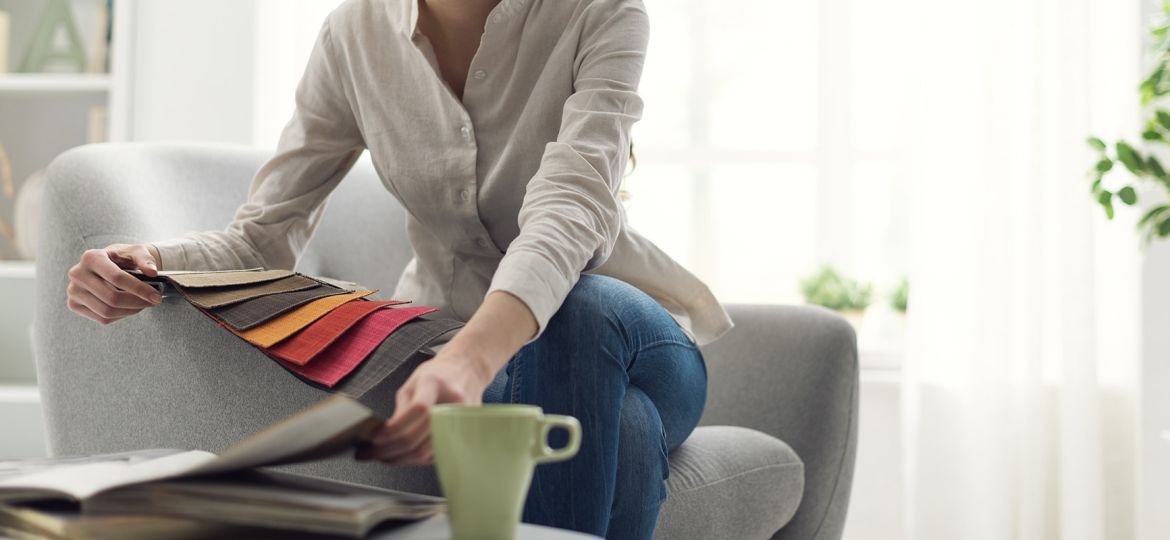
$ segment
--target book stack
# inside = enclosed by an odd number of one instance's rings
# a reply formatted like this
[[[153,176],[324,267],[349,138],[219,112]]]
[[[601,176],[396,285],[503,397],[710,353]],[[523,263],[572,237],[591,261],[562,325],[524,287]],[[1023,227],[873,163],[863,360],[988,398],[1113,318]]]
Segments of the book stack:
[[[240,442],[219,455],[203,451],[148,450],[74,458],[0,462],[0,537],[48,539],[218,538],[361,538],[388,521],[413,521],[445,511],[444,499],[262,469],[275,465],[308,461],[336,455],[366,441],[382,422],[369,409],[344,396],[333,396]]]
[[[160,272],[158,277],[136,276],[165,291],[171,286],[184,298],[227,330],[256,347],[271,359],[309,383],[358,398],[380,382],[411,356],[417,354],[438,338],[462,326],[460,321],[429,317],[437,308],[422,306],[407,306],[409,302],[398,300],[371,300],[374,291],[352,284],[341,284],[285,270],[250,269],[241,271],[200,272],[178,271]]]

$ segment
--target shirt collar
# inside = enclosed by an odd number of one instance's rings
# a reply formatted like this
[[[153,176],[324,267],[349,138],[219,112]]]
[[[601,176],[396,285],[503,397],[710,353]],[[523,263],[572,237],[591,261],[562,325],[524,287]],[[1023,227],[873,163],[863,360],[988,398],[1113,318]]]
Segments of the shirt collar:
[[[512,15],[526,0],[502,0],[491,10],[485,23],[485,26],[505,17]],[[418,38],[420,34],[418,29],[419,3],[425,0],[406,0],[408,12],[407,16],[409,37],[413,40]]]

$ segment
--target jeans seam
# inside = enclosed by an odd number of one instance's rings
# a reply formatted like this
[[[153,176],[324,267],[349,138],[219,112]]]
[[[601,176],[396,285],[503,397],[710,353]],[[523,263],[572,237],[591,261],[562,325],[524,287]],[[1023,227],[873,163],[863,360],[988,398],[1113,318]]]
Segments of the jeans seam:
[[[511,361],[516,364],[513,368],[509,383],[511,384],[511,396],[509,396],[510,403],[514,404],[519,402],[519,393],[521,377],[521,363],[522,359],[520,355],[518,355]]]
[[[689,350],[700,350],[693,343],[680,341],[673,339],[662,339],[640,346],[634,353],[635,355],[655,348],[670,345],[677,345]]]

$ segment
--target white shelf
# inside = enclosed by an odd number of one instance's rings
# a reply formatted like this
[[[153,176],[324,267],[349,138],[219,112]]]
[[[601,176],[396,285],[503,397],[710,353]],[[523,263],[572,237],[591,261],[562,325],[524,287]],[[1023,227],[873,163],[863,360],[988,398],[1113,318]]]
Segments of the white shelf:
[[[103,93],[108,91],[111,85],[110,78],[107,74],[50,74],[0,74],[0,92],[9,93]]]
[[[38,404],[40,400],[38,388],[33,384],[4,384],[0,386],[0,403],[15,403]]]
[[[0,261],[0,279],[35,279],[35,261],[27,260],[10,260],[6,261]]]

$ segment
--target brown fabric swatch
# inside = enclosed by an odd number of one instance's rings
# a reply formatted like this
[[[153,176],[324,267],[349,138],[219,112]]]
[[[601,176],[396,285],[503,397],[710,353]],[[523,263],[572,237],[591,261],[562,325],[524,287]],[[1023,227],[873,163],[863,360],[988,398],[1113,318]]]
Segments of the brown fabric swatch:
[[[261,271],[225,271],[201,273],[169,273],[163,272],[159,274],[179,287],[192,288],[235,286],[252,284],[273,281],[295,275],[289,270],[263,270]]]
[[[336,392],[355,398],[359,398],[402,367],[423,348],[441,336],[463,326],[462,322],[451,319],[429,319],[424,317],[407,323],[400,327],[383,341],[381,345],[370,354],[362,364],[332,389]]]
[[[247,330],[263,323],[311,301],[329,296],[353,292],[325,284],[318,284],[315,288],[267,295],[211,310],[212,315],[238,331]]]
[[[309,289],[319,286],[320,282],[301,275],[292,275],[287,277],[264,283],[223,287],[179,288],[180,292],[192,303],[199,307],[206,309],[219,308],[269,295]]]

